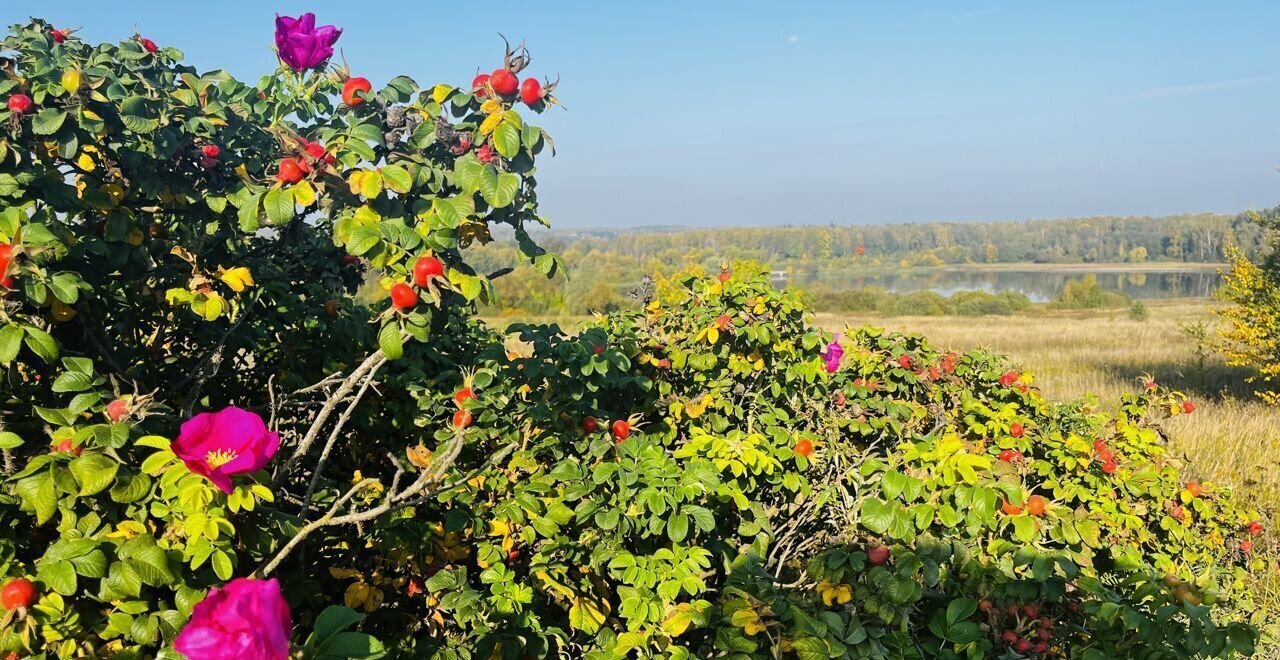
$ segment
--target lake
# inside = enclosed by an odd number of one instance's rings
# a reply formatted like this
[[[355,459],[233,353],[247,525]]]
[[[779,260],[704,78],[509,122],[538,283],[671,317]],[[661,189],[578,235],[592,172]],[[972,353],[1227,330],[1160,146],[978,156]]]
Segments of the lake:
[[[1070,266],[1059,267],[1036,265],[1022,269],[1008,266],[987,268],[977,267],[936,268],[893,271],[855,272],[794,272],[789,274],[786,283],[797,286],[816,285],[838,289],[849,288],[876,287],[895,293],[933,291],[946,296],[958,291],[979,290],[994,292],[1012,291],[1024,294],[1034,302],[1048,302],[1060,293],[1068,281],[1081,280],[1087,275],[1094,275],[1104,288],[1120,291],[1134,299],[1144,300],[1210,297],[1223,281],[1216,265],[1189,268],[1169,267],[1117,268]]]

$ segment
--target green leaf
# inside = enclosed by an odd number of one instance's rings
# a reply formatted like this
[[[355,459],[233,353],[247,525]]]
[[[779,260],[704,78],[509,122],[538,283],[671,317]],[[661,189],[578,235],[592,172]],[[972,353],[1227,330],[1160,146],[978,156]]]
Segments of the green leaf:
[[[285,225],[294,218],[295,206],[292,189],[286,188],[276,188],[267,192],[263,199],[263,205],[269,224],[275,226]]]
[[[861,521],[863,526],[874,533],[884,535],[894,522],[895,514],[893,505],[877,498],[872,498],[863,501],[861,509]]]
[[[367,634],[355,632],[342,632],[334,635],[318,647],[317,652],[320,658],[349,658],[358,659],[383,657],[386,652],[381,642],[372,636]]]
[[[61,560],[49,563],[42,563],[37,574],[38,578],[57,593],[68,596],[75,595],[77,586],[77,578],[75,569],[71,561]]]
[[[111,564],[106,577],[102,580],[100,595],[104,600],[113,600],[125,598],[135,598],[140,594],[142,583],[137,571],[129,564],[123,561],[117,561]]]
[[[26,334],[26,345],[46,362],[52,364],[57,358],[59,354],[59,350],[58,343],[47,333],[33,326],[26,326],[25,330]]]
[[[135,552],[128,560],[137,571],[142,581],[146,584],[154,586],[162,586],[172,581],[174,577],[171,569],[166,551],[158,546],[148,543]]]
[[[331,605],[321,612],[314,624],[313,642],[321,642],[363,620],[366,616],[350,608],[336,605]]]
[[[678,543],[682,542],[688,536],[689,521],[689,517],[683,513],[679,513],[672,516],[668,519],[666,527],[668,536],[673,542]]]
[[[51,277],[48,284],[55,297],[60,301],[67,304],[73,304],[78,300],[79,294],[79,285],[80,279],[78,275],[74,273],[58,273]]]
[[[11,449],[22,445],[23,441],[20,436],[14,433],[6,431],[0,431],[0,449]]]
[[[67,112],[56,108],[45,108],[37,112],[32,119],[32,132],[37,135],[51,135],[57,132],[61,128],[67,117]]]
[[[259,220],[259,209],[262,202],[262,195],[255,195],[250,197],[249,201],[239,207],[237,213],[237,217],[240,230],[246,233],[252,233],[257,231],[260,225]]]
[[[385,325],[380,329],[378,337],[379,346],[389,360],[395,360],[400,359],[403,355],[403,345],[400,328],[396,323],[392,322]]]
[[[698,528],[705,532],[709,532],[715,529],[715,519],[713,513],[709,510],[703,507],[694,505],[687,505],[682,508],[682,511],[690,516],[693,520]]]
[[[0,197],[8,197],[17,196],[22,190],[22,186],[18,183],[17,179],[10,174],[6,173],[0,173]]]
[[[78,575],[88,578],[103,578],[106,574],[108,563],[105,555],[100,549],[95,549],[90,552],[79,557],[73,558],[70,561]]]
[[[1029,516],[1017,516],[1012,518],[1016,538],[1025,543],[1029,543],[1035,539],[1037,533],[1035,520]]]
[[[486,165],[479,179],[479,191],[487,203],[496,208],[506,207],[513,203],[519,188],[519,176],[509,172],[499,172],[490,165]]]
[[[135,474],[131,475],[121,475],[110,491],[111,500],[122,503],[131,503],[143,499],[150,491],[152,482],[151,478],[144,474]]]
[[[23,327],[14,323],[10,323],[0,328],[0,364],[9,364],[16,358],[21,346],[21,342],[25,333]]]
[[[493,143],[498,152],[504,157],[508,159],[514,158],[519,152],[521,145],[521,133],[519,122],[503,121],[493,133]]]
[[[46,471],[22,479],[17,486],[18,494],[31,504],[36,514],[37,524],[44,524],[56,513],[58,505],[58,496],[55,483],[51,473]]]
[[[352,255],[359,256],[364,255],[378,245],[382,240],[382,236],[376,227],[372,226],[356,226],[351,232],[346,242],[346,246],[348,250]]]
[[[412,188],[413,180],[411,175],[404,167],[397,165],[387,165],[380,169],[382,179],[388,189],[401,194],[409,192]]]
[[[71,371],[66,371],[59,375],[54,381],[51,388],[53,392],[59,393],[76,392],[81,392],[91,387],[93,383],[93,377],[85,374]]]
[[[228,580],[232,577],[234,569],[231,559],[226,552],[217,549],[211,556],[211,565],[216,575],[223,580]]]
[[[79,496],[93,495],[106,489],[115,479],[115,475],[119,468],[119,463],[103,454],[97,453],[87,453],[69,462],[68,467],[80,487]]]
[[[799,637],[793,641],[793,649],[799,660],[828,660],[829,656],[829,648],[826,642],[818,638],[809,636]]]

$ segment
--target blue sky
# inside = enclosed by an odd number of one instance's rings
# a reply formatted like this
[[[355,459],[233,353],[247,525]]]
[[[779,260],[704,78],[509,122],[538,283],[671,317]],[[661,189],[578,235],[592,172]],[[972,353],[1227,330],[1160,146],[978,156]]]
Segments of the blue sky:
[[[92,40],[121,40],[137,29],[162,44],[179,46],[199,69],[222,67],[241,77],[254,78],[275,66],[270,47],[273,14],[311,11],[346,30],[339,43],[354,70],[380,83],[401,72],[423,83],[467,83],[478,68],[489,70],[501,63],[499,32],[528,42],[535,57],[529,73],[563,78],[558,94],[568,108],[544,114],[541,123],[555,136],[559,154],[539,168],[544,211],[557,226],[724,225],[1018,219],[1101,214],[1161,214],[1203,210],[1232,211],[1280,204],[1280,43],[1274,38],[1280,7],[1275,1],[1052,2],[926,1],[836,2],[451,2],[122,2],[63,0],[39,8],[43,16]],[[6,25],[23,20],[35,4],[5,2],[0,17]]]

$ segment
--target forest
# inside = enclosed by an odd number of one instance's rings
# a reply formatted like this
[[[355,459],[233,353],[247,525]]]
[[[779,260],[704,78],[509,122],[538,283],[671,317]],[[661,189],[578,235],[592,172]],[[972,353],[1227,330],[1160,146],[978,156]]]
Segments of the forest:
[[[1264,233],[1249,211],[1233,215],[1206,213],[1153,217],[1099,217],[1017,222],[904,224],[865,226],[824,225],[750,228],[732,227],[686,230],[672,228],[548,230],[534,233],[541,245],[564,260],[568,275],[553,278],[505,277],[494,281],[500,297],[489,313],[522,314],[583,314],[593,311],[610,311],[626,305],[627,295],[647,275],[672,273],[692,263],[716,271],[725,257],[755,261],[795,276],[805,273],[939,267],[972,264],[1060,264],[1223,263],[1231,246],[1250,256],[1259,253]],[[475,249],[475,264],[491,273],[522,263],[517,243],[498,232],[493,242]]]

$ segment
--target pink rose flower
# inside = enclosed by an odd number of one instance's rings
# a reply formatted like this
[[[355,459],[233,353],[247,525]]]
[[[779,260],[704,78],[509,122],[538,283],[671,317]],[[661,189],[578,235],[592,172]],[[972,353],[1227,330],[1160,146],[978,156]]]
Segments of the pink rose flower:
[[[828,373],[834,373],[839,370],[840,364],[844,351],[842,347],[839,343],[839,334],[837,334],[831,343],[825,349],[822,354],[825,363],[825,367]]]
[[[204,599],[193,608],[191,619],[175,639],[174,648],[191,660],[212,660],[230,658],[241,660],[287,660],[290,654],[291,614],[277,581],[238,578],[219,588],[213,588]]]
[[[279,434],[269,431],[262,418],[252,412],[235,407],[228,407],[216,413],[205,412],[196,415],[182,425],[180,434],[170,447],[192,472],[204,476],[225,493],[232,493],[231,475],[252,472],[262,469],[279,449]]]
[[[342,34],[342,30],[330,25],[315,27],[315,14],[308,12],[296,18],[277,15],[276,22],[275,41],[280,59],[294,71],[299,72],[320,67],[332,57],[334,44]]]

